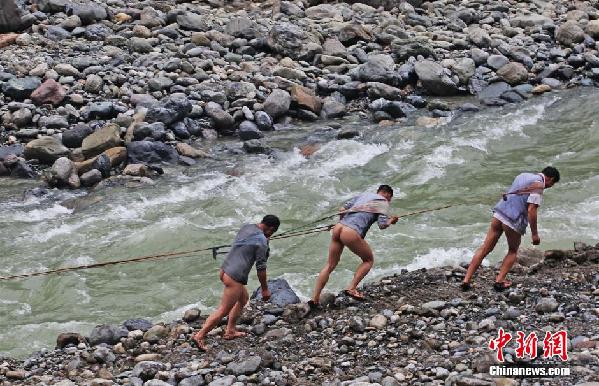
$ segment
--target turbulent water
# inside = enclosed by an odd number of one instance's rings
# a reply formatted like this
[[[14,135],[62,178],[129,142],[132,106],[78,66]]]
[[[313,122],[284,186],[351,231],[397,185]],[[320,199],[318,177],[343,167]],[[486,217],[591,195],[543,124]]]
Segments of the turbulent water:
[[[22,199],[22,192],[35,184],[14,180],[0,179],[0,275],[13,274],[228,243],[242,223],[257,222],[264,213],[275,213],[283,219],[282,231],[328,214],[349,197],[387,182],[397,190],[392,206],[396,214],[453,203],[450,209],[403,219],[395,226],[383,231],[373,228],[367,237],[375,252],[376,264],[369,281],[405,268],[414,269],[468,261],[482,239],[489,223],[492,205],[520,171],[537,171],[549,164],[559,167],[563,181],[546,192],[539,223],[543,248],[567,248],[575,239],[595,243],[599,240],[596,223],[599,219],[599,91],[588,89],[541,96],[518,106],[457,115],[443,126],[432,128],[415,127],[409,122],[390,127],[368,126],[354,119],[343,122],[344,127],[356,126],[364,134],[356,140],[334,140],[335,132],[320,125],[283,130],[268,136],[268,144],[279,150],[271,157],[222,154],[221,159],[202,162],[194,168],[171,168],[156,186],[133,189],[115,188],[94,194],[98,202],[76,213],[57,203],[83,193],[52,191],[47,197]],[[88,332],[98,323],[116,323],[139,317],[168,321],[180,317],[185,308],[198,307],[207,312],[216,304],[222,287],[216,276],[219,264],[206,254],[195,256],[9,282],[0,282],[0,354],[21,357],[43,347],[52,347],[59,332]],[[309,296],[316,274],[325,262],[329,235],[325,234],[272,242],[269,277],[283,276],[303,298]],[[348,282],[359,260],[346,252],[328,287],[338,291]],[[320,143],[319,149],[308,158],[301,155],[299,145]],[[506,248],[503,240],[488,261],[499,261]],[[249,287],[258,286],[253,274]],[[530,247],[529,234],[522,241]]]

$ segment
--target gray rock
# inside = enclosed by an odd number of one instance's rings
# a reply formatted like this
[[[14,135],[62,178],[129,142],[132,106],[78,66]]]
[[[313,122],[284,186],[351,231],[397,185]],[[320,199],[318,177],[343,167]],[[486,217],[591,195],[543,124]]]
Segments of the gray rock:
[[[94,132],[83,139],[81,147],[83,155],[87,158],[90,158],[99,154],[108,149],[119,146],[123,143],[120,137],[120,127],[115,124],[110,124]]]
[[[171,384],[161,380],[156,379],[152,379],[152,380],[147,381],[142,385],[145,386],[172,386]]]
[[[487,65],[494,70],[498,70],[509,63],[509,59],[506,57],[502,55],[491,55],[487,57],[486,63]]]
[[[443,309],[446,305],[446,301],[436,300],[434,301],[432,301],[422,304],[422,308],[425,308],[437,310]]]
[[[232,375],[231,375],[220,378],[218,378],[209,383],[208,386],[231,386],[236,381],[236,377]]]
[[[237,362],[232,362],[227,365],[227,370],[231,371],[234,375],[247,375],[255,373],[258,369],[263,359],[259,356],[255,355],[256,356],[251,356],[241,361]]]
[[[201,15],[195,13],[189,12],[185,12],[177,16],[177,23],[182,29],[194,31],[207,31],[211,28],[207,21],[207,18]]]
[[[101,120],[108,120],[116,117],[119,112],[116,108],[113,102],[104,101],[102,102],[95,102],[88,105],[85,110],[84,115],[90,120],[98,119]]]
[[[91,333],[89,337],[89,341],[92,346],[98,345],[104,343],[110,345],[114,345],[120,342],[120,339],[128,336],[128,331],[124,327],[112,325],[101,325],[94,328]]]
[[[490,47],[491,39],[488,33],[483,29],[477,26],[469,26],[467,32],[468,38],[472,43],[481,48],[485,48]]]
[[[92,354],[93,358],[100,363],[103,363],[108,364],[112,363],[116,360],[116,356],[115,355],[108,347],[101,346],[96,348]]]
[[[71,37],[71,33],[59,26],[49,26],[46,32],[46,38],[53,41],[59,41],[70,38]]]
[[[537,303],[535,307],[535,311],[540,314],[547,314],[556,311],[559,305],[559,303],[554,298],[550,297],[548,298],[541,298]]]
[[[435,59],[436,55],[431,45],[426,42],[422,42],[405,39],[396,39],[391,42],[391,47],[393,51],[396,55],[398,60],[404,61],[411,57],[416,57],[421,56],[425,58],[431,58]]]
[[[68,3],[68,0],[37,0],[36,4],[39,10],[46,13],[53,13],[64,12]]]
[[[252,139],[254,140],[249,140],[244,142],[243,144],[243,148],[246,152],[250,154],[267,153],[271,150],[266,146],[259,140],[257,139]]]
[[[47,136],[32,141],[27,144],[24,150],[24,156],[26,160],[37,159],[42,163],[49,164],[53,164],[58,158],[66,156],[70,153],[69,149],[62,145],[56,138]]]
[[[553,21],[548,17],[543,15],[535,14],[531,14],[527,15],[524,15],[513,18],[510,21],[511,26],[515,27],[526,28],[530,27],[539,26],[553,25]]]
[[[262,111],[256,111],[255,114],[255,122],[258,127],[261,131],[269,131],[273,130],[273,123],[271,117],[266,112]]]
[[[153,47],[151,42],[149,39],[137,37],[131,37],[133,38],[129,39],[128,44],[129,49],[133,52],[142,53],[142,54],[149,53],[153,51]]]
[[[280,278],[268,280],[268,287],[271,292],[271,296],[270,303],[280,306],[284,306],[292,304],[300,303],[300,299],[285,279]],[[253,293],[251,299],[262,300],[260,288],[257,288]]]
[[[528,72],[526,68],[521,64],[517,62],[510,62],[502,67],[497,71],[497,75],[503,80],[512,85],[516,85],[518,84],[527,82],[528,78]]]
[[[102,174],[98,169],[93,169],[83,174],[79,177],[80,179],[81,185],[85,187],[91,187],[102,181]]]
[[[323,52],[320,45],[320,41],[317,36],[313,34],[306,29],[291,23],[285,22],[279,22],[272,27],[268,35],[267,43],[273,51],[297,60],[312,60],[315,54]]]
[[[159,362],[153,361],[141,361],[135,365],[131,373],[132,376],[135,377],[140,378],[145,381],[152,379],[160,371],[165,370],[165,365]]]
[[[205,381],[201,375],[196,375],[184,379],[179,382],[178,386],[200,386],[205,385]]]
[[[351,330],[357,333],[362,333],[364,332],[366,327],[364,322],[361,317],[357,316],[352,316],[354,317],[351,317],[349,326]]]
[[[557,28],[555,35],[556,40],[560,43],[565,46],[571,46],[584,40],[584,31],[576,22],[572,21],[568,21]]]
[[[83,3],[68,2],[65,7],[66,14],[69,16],[74,15],[78,16],[83,24],[89,24],[106,19],[108,15],[105,7],[99,5],[91,2]]]
[[[239,138],[243,141],[254,139],[261,139],[265,135],[260,131],[255,123],[250,121],[243,121],[239,126],[238,132]]]
[[[324,99],[321,112],[321,115],[326,118],[336,118],[343,117],[346,113],[346,108],[345,104],[333,97],[329,96]]]
[[[49,116],[42,117],[39,121],[38,125],[45,128],[50,129],[59,129],[68,127],[69,123],[66,117],[59,115],[51,115]]]
[[[478,95],[479,99],[498,98],[505,92],[511,89],[510,85],[505,82],[497,82],[491,84],[482,90]]]
[[[127,151],[128,163],[139,164],[158,164],[162,163],[175,164],[178,162],[178,155],[176,149],[162,142],[146,141],[135,141],[127,144]]]
[[[258,31],[258,24],[254,21],[246,17],[237,17],[230,20],[225,27],[225,33],[237,37],[245,38],[250,39],[257,37]]]
[[[91,24],[85,28],[84,35],[87,40],[94,41],[102,41],[106,40],[108,36],[114,32],[110,28],[103,24]],[[73,32],[74,35],[77,29],[76,28]]]
[[[65,157],[59,157],[54,163],[50,170],[50,174],[49,185],[53,187],[64,187],[79,188],[79,179],[76,172],[73,162],[69,159]]]
[[[93,129],[87,125],[81,124],[73,125],[72,128],[67,130],[62,133],[62,143],[67,147],[72,148],[76,148],[81,147],[84,138],[93,133]]]
[[[94,160],[91,166],[92,169],[95,169],[101,172],[103,178],[106,178],[110,177],[111,161],[109,156],[103,153],[102,153]]]
[[[276,119],[287,114],[291,104],[291,96],[287,91],[279,89],[272,90],[272,92],[264,102],[264,110],[268,115],[274,119]]]
[[[234,133],[235,120],[231,114],[224,110],[222,108],[218,103],[212,102],[208,102],[205,108],[205,113],[213,120],[215,129],[220,132],[225,134]]]
[[[416,73],[422,85],[427,91],[433,95],[445,96],[456,95],[459,91],[458,87],[445,72],[442,66],[435,62],[427,60],[416,62],[415,69]]]
[[[389,55],[377,54],[379,55],[372,55],[368,57],[368,61],[350,72],[350,74],[354,79],[366,82],[388,82],[392,80],[394,76],[394,59]]]
[[[473,59],[469,58],[457,58],[451,68],[453,72],[457,75],[459,80],[461,84],[466,85],[475,72],[475,63]]]
[[[185,117],[191,113],[192,109],[192,104],[184,93],[174,93],[160,101],[158,105],[151,107],[146,114],[145,121],[149,123],[160,122],[164,123],[166,125],[170,125],[185,118]]]
[[[102,90],[104,82],[102,78],[100,76],[93,74],[91,74],[87,76],[85,83],[85,91],[90,93],[94,93],[94,94],[98,93]]]
[[[24,146],[21,144],[15,144],[11,145],[5,146],[0,146],[0,161],[5,159],[10,156],[14,156],[21,157],[23,154],[24,150]]]
[[[18,100],[23,100],[30,97],[33,92],[41,85],[41,80],[36,77],[26,77],[24,78],[12,78],[2,84],[2,92],[7,96],[13,99]]]
[[[133,131],[133,137],[135,141],[143,140],[147,138],[151,138],[158,141],[163,139],[166,134],[166,130],[165,125],[161,122],[149,123],[143,122],[134,126]]]

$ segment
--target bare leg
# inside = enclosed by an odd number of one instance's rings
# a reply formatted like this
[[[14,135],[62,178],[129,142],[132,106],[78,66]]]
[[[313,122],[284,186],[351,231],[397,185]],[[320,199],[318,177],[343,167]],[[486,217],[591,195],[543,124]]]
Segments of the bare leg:
[[[331,242],[329,248],[328,261],[319,274],[313,294],[312,301],[317,304],[319,303],[321,293],[329,279],[330,274],[336,267],[339,262],[344,246],[340,239],[340,235],[343,225],[337,224],[333,229]]]
[[[503,225],[500,221],[495,218],[493,218],[489,229],[483,244],[477,251],[473,257],[463,281],[465,283],[469,283],[472,277],[481,264],[484,259],[495,247],[497,243],[503,232]]]
[[[244,286],[234,280],[224,272],[221,272],[221,279],[225,286],[220,304],[216,311],[213,312],[206,320],[201,330],[194,335],[192,339],[197,343],[199,348],[203,350],[207,350],[204,341],[207,334],[217,326],[224,316],[226,316],[232,309],[243,295]]]
[[[503,229],[506,235],[507,240],[508,244],[508,252],[504,258],[499,272],[495,280],[498,284],[504,282],[507,275],[516,261],[517,259],[517,254],[521,241],[521,235],[517,232],[505,225],[503,225]]]
[[[249,295],[245,286],[243,286],[241,298],[237,302],[231,310],[228,315],[228,322],[225,333],[225,339],[232,339],[246,335],[246,333],[237,331],[236,326],[237,321],[249,299]]]
[[[354,293],[357,293],[357,288],[360,283],[373,267],[374,261],[374,256],[372,250],[369,245],[358,233],[351,229],[344,229],[341,235],[341,240],[351,251],[362,259],[362,263],[357,268],[353,278],[347,290]]]

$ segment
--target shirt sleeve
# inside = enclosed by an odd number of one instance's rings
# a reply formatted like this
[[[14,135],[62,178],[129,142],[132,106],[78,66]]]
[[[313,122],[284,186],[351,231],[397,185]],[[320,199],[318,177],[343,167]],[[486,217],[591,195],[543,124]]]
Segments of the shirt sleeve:
[[[256,246],[255,256],[256,258],[256,270],[259,271],[265,271],[267,268],[267,262],[269,255],[269,247],[267,243],[263,243],[265,244],[260,244]]]
[[[542,194],[538,193],[531,193],[528,198],[527,203],[530,203],[535,204],[540,206],[542,202]]]
[[[387,226],[388,221],[388,217],[387,215],[379,214],[378,217],[378,225],[380,229],[381,229]]]
[[[343,206],[343,208],[347,210],[354,206],[358,198],[359,197],[355,197],[347,201]]]

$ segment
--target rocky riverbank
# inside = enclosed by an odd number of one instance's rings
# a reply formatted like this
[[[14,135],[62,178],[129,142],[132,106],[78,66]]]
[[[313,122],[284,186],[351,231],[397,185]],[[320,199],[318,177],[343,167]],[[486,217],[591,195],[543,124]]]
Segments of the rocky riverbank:
[[[354,111],[384,125],[411,118],[419,109],[417,124],[430,127],[439,124],[439,119],[460,112],[476,111],[481,106],[497,106],[519,102],[534,95],[576,85],[594,85],[599,73],[599,13],[597,1],[458,1],[448,0],[368,1],[369,5],[355,1],[329,3],[315,0],[279,1],[153,1],[19,0],[24,32],[0,36],[0,116],[0,176],[35,178],[43,171],[44,178],[51,187],[70,188],[93,187],[108,177],[118,184],[132,179],[150,184],[148,177],[161,173],[160,164],[193,164],[215,154],[215,140],[222,137],[239,138],[238,146],[218,147],[218,152],[270,153],[271,149],[262,140],[269,132],[298,122],[339,118]],[[476,103],[453,105],[438,100],[436,96],[474,95]],[[338,138],[350,138],[361,133],[338,128]]]
[[[196,309],[187,311],[181,320],[156,324],[143,320],[128,320],[120,326],[104,325],[95,328],[88,338],[71,332],[58,336],[56,349],[39,352],[24,361],[5,359],[0,360],[0,385],[142,385],[146,386],[193,385],[369,385],[573,385],[599,381],[599,274],[599,248],[577,243],[572,251],[556,251],[523,250],[511,276],[515,285],[504,293],[497,293],[491,288],[496,270],[484,267],[476,277],[474,291],[461,293],[459,286],[466,267],[445,267],[402,272],[365,287],[367,301],[358,302],[342,295],[327,294],[323,299],[323,309],[311,313],[306,304],[282,304],[295,298],[283,287],[286,296],[279,296],[277,304],[253,300],[245,311],[239,327],[250,334],[236,341],[223,341],[218,330],[208,339],[212,349],[205,354],[190,345],[190,336],[202,323],[205,317]],[[499,327],[514,335],[514,340],[504,349],[506,363],[534,364],[544,362],[571,369],[569,377],[519,380],[489,377],[489,366],[496,364],[495,353],[488,348],[489,340],[497,338]],[[564,329],[568,334],[568,362],[563,362],[558,358],[542,359],[542,341],[546,330],[553,333]],[[539,358],[517,359],[515,342],[516,330],[539,335]]]

